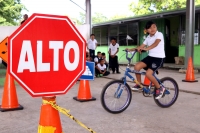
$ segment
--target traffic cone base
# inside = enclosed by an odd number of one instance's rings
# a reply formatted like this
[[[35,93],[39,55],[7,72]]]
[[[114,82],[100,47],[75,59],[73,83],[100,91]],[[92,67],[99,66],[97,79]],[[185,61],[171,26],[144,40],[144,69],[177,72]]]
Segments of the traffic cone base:
[[[78,92],[78,96],[77,97],[73,97],[74,100],[82,102],[91,101],[93,101],[97,99],[91,96],[89,81],[87,80],[80,80],[79,91]]]
[[[188,81],[190,80],[181,80],[184,82],[198,82],[198,80]]]
[[[94,101],[97,99],[93,97],[89,99],[78,99],[77,97],[73,97],[74,100],[81,102]]]
[[[12,111],[19,110],[23,110],[23,105],[22,107],[19,103],[19,106],[15,108],[2,108],[0,104],[0,110],[1,112]]]

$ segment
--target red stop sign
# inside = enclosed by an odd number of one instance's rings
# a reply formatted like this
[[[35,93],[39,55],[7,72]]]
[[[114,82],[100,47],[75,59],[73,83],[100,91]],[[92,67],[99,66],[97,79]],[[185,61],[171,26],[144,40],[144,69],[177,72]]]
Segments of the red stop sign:
[[[8,67],[9,72],[25,89],[30,95],[35,96],[48,96],[61,94],[65,94],[69,90],[79,77],[83,74],[85,67],[85,56],[86,44],[84,39],[69,19],[68,17],[64,16],[49,15],[39,14],[33,14],[29,19],[12,34],[9,38],[9,43],[8,48],[9,52]]]

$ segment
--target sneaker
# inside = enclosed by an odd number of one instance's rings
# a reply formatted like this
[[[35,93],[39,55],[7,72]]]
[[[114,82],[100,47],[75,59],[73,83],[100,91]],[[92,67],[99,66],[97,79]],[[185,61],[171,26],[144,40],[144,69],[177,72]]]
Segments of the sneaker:
[[[136,91],[138,91],[140,88],[140,86],[136,84],[135,86],[131,87],[131,90]]]
[[[159,88],[161,89],[156,89],[156,94],[155,99],[159,99],[163,97],[161,96],[163,96],[165,92],[165,88],[163,87]]]
[[[117,72],[117,74],[121,74],[121,72]]]

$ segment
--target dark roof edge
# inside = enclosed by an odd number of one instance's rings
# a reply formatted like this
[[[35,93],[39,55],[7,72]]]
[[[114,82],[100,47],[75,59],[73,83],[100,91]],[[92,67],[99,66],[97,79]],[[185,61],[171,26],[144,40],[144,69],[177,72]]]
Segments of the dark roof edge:
[[[114,24],[119,24],[130,21],[136,21],[148,19],[155,18],[161,18],[165,16],[172,15],[180,14],[185,13],[186,13],[186,9],[179,9],[181,10],[177,10],[162,12],[156,13],[145,15],[132,17],[128,18],[124,18],[111,21],[101,23],[95,24],[92,25],[92,27],[102,26]],[[195,11],[199,11],[198,10],[200,11],[200,6],[196,6]]]

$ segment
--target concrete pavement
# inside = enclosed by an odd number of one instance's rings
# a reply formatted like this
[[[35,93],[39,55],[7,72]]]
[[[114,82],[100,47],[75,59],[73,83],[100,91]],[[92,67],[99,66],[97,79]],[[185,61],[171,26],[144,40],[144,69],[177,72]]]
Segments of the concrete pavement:
[[[75,84],[69,92],[65,95],[57,96],[57,104],[60,106],[71,110],[71,114],[76,118],[98,133],[190,133],[199,133],[200,129],[199,125],[200,113],[200,106],[199,102],[200,100],[200,96],[192,94],[181,92],[180,91],[178,99],[172,107],[164,109],[157,106],[154,101],[152,97],[143,97],[141,93],[133,92],[132,102],[129,107],[123,112],[119,114],[111,114],[105,111],[101,105],[100,98],[101,91],[104,85],[112,79],[100,78],[96,78],[95,81],[91,81],[90,84],[92,96],[98,99],[95,101],[87,102],[83,103],[73,100],[73,97],[77,95],[79,84]],[[8,112],[0,112],[0,133],[36,133],[38,125],[40,114],[41,98],[33,98],[23,89],[19,86],[17,86],[17,91],[18,95],[19,103],[24,106],[24,110]],[[60,114],[63,131],[65,133],[89,133],[88,131],[81,127],[76,123],[63,114]],[[0,95],[2,97],[3,88],[0,88]],[[160,73],[164,73],[169,71],[164,70]],[[109,75],[114,77],[118,75],[116,75]],[[2,98],[0,97],[0,104]]]
[[[186,82],[182,82],[183,79],[185,79],[186,74],[182,73],[179,73],[178,70],[161,69],[159,69],[159,75],[157,75],[158,78],[171,77],[174,79],[175,79],[179,86],[180,91],[191,93],[198,94],[200,95],[200,73],[196,73],[195,75],[195,79],[199,81],[197,82],[192,82],[194,83]],[[106,77],[103,78],[114,79],[119,79],[124,76],[124,72],[126,68],[125,66],[120,66],[120,70],[121,74],[112,74],[112,71],[111,74]],[[132,80],[128,79],[129,82],[128,83],[130,86],[135,85],[130,81]],[[144,76],[142,76],[142,81],[144,81]],[[130,68],[133,69],[133,67]]]

